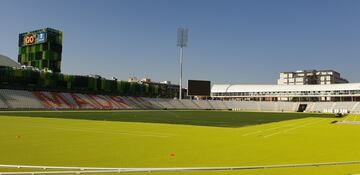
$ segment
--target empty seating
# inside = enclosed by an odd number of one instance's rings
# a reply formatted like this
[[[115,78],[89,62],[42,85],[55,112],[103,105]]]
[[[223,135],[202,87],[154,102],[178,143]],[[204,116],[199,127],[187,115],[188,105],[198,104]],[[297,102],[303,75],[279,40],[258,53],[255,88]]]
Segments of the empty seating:
[[[9,107],[5,104],[5,101],[4,103],[1,99],[0,102],[0,109],[5,109]]]
[[[148,104],[149,102],[151,106],[152,105],[154,109],[160,109],[165,108],[153,98],[141,98],[147,101]]]
[[[9,106],[7,107],[14,109],[44,109],[44,107],[40,102],[30,91],[16,90],[0,89],[0,94],[6,101]]]
[[[200,107],[200,109],[213,109],[212,105],[211,107],[208,101],[207,103],[207,100],[193,100],[193,101],[196,105]]]
[[[236,101],[235,104],[236,105],[238,109],[246,111],[259,111],[260,109],[258,108],[258,104],[257,102],[245,101]]]
[[[186,109],[186,107],[179,101],[181,100],[175,99],[169,99],[168,101],[173,107],[174,105],[174,109]]]
[[[277,102],[258,102],[259,106],[261,111],[276,111],[276,108]]]
[[[351,110],[349,110],[353,113],[360,113],[360,102],[354,102],[354,104]]]
[[[332,109],[333,109],[334,102],[313,102],[314,104],[314,108],[313,106],[312,112],[321,112],[325,110]]]
[[[156,100],[159,104],[163,106],[163,108],[171,109],[175,109],[175,107],[170,104],[167,99],[156,98]]]
[[[192,100],[184,99],[180,101],[187,109],[199,109],[199,108]]]
[[[334,108],[335,109],[346,109],[350,111],[350,109],[351,111],[356,102],[336,102]]]
[[[217,110],[226,109],[227,108],[222,101],[216,100],[209,100],[211,101],[207,101],[211,104],[211,107],[212,105],[214,109],[219,109]]]
[[[195,100],[185,99],[181,100],[177,99],[153,98],[141,97],[130,97],[118,96],[100,95],[73,93],[46,92],[38,91],[35,92],[22,90],[18,90],[0,89],[0,109],[166,109],[211,109],[222,110],[231,109],[243,111],[297,111],[300,104],[307,104],[306,112],[318,112],[338,110],[346,110],[355,113],[360,113],[360,102],[271,102],[239,101],[204,100]]]
[[[293,112],[297,111],[297,103],[291,102],[277,102],[277,111],[284,111]]]
[[[141,99],[137,97],[127,97],[127,99],[131,101],[135,106],[137,106],[138,109],[153,109],[151,104],[145,103],[144,100]]]

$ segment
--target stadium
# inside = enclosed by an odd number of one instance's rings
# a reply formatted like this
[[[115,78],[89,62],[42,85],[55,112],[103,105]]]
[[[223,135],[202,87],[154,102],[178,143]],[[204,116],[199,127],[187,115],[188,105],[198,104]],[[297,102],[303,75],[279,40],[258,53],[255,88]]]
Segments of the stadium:
[[[19,34],[19,44],[18,63],[8,57],[0,55],[0,134],[1,138],[0,161],[0,175],[21,174],[115,174],[121,173],[132,174],[267,174],[355,174],[360,172],[359,146],[357,142],[360,120],[360,83],[349,83],[336,72],[331,70],[318,71],[314,70],[281,73],[278,85],[224,84],[212,84],[204,80],[189,80],[189,87],[181,89],[183,96],[179,95],[181,86],[168,83],[157,83],[146,79],[142,81],[126,81],[104,78],[98,75],[73,75],[61,73],[62,47],[62,32],[55,29],[46,28]]]
[[[286,3],[250,2],[176,2],[166,3],[158,1],[128,2],[124,1],[98,1],[56,2],[38,1],[2,3],[0,7],[0,17],[2,21],[0,49],[9,52],[0,56],[0,175],[82,174],[181,175],[317,175],[360,175],[360,116],[360,83],[347,81],[337,70],[345,71],[358,62],[340,58],[358,58],[358,56],[344,53],[357,53],[356,34],[349,29],[355,29],[358,19],[348,20],[342,16],[358,17],[351,9],[359,6],[338,4],[332,9],[326,6],[332,2],[295,3],[290,5]],[[185,65],[197,70],[190,73],[189,69],[184,69],[184,76],[192,77],[183,82],[183,49],[187,48],[188,28],[178,28],[176,44],[179,50],[180,77],[178,85],[167,80],[158,82],[147,77],[140,80],[132,76],[133,72],[150,73],[142,69],[146,68],[158,76],[175,72],[170,56],[157,53],[168,53],[168,28],[174,29],[173,24],[188,24],[198,35],[195,43],[197,51],[188,52],[200,59]],[[275,84],[258,83],[246,84],[237,83],[270,72],[270,67],[290,69],[293,61],[297,67],[315,66],[309,70],[301,70],[281,72]],[[321,52],[335,53],[330,51],[335,49],[336,61],[329,58],[317,60]],[[118,71],[129,76],[129,80],[122,80],[108,75]],[[335,30],[341,38],[332,37],[331,30]],[[66,68],[71,65],[76,73],[69,73]],[[57,26],[53,28],[33,27],[37,25]],[[315,70],[317,65],[322,65],[325,69]],[[303,7],[303,14],[294,13]],[[282,51],[288,58],[281,60]],[[315,56],[306,59],[304,53]],[[250,64],[250,59],[257,60],[256,64]],[[80,74],[84,69],[93,71]],[[154,57],[167,57],[165,61]],[[26,28],[36,28],[29,32]],[[226,83],[218,83],[220,78]],[[146,57],[150,62],[139,58]],[[18,38],[12,35],[16,31]],[[156,70],[165,67],[161,72]],[[18,50],[11,56],[13,50]]]

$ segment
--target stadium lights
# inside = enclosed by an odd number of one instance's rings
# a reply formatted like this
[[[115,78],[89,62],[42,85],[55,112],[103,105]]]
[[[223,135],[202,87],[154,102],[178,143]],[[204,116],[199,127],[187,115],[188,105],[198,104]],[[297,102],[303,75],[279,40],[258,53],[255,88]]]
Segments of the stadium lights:
[[[177,46],[179,47],[180,51],[179,55],[180,59],[180,74],[179,91],[179,99],[182,99],[182,71],[183,53],[183,48],[187,46],[188,34],[188,29],[184,28],[178,28],[177,31]]]

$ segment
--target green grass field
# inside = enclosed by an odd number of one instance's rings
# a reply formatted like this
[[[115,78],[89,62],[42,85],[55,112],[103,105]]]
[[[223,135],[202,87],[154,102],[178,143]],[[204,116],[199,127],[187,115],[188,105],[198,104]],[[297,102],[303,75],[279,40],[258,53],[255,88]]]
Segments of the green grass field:
[[[336,120],[345,120],[356,121],[360,119],[357,115],[349,115],[341,119],[335,118],[331,115],[302,113],[264,113],[220,111],[81,111],[73,112],[67,111],[35,112],[0,112],[0,164],[99,167],[184,167],[262,165],[326,162],[355,161],[360,160],[360,125],[331,124]],[[239,174],[256,175],[317,175],[321,174],[334,175],[360,174],[360,165],[342,165],[338,166],[250,170],[231,171],[143,173],[157,175],[161,174],[180,175],[186,174],[217,175]],[[30,171],[22,169],[0,169],[0,171]],[[142,173],[130,173],[136,175]]]

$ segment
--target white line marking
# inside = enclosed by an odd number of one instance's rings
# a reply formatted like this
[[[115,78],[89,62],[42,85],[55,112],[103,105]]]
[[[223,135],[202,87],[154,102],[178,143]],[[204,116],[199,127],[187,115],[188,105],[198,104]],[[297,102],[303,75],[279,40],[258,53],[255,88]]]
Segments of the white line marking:
[[[350,118],[349,116],[345,116],[341,119],[344,119],[341,121],[345,121]]]
[[[360,123],[360,121],[341,121],[334,123],[337,124],[346,124],[355,125],[359,125]]]
[[[326,119],[320,119],[315,121],[307,123],[306,123],[302,125],[288,129],[287,129],[277,132],[267,135],[263,136],[264,138],[269,137],[282,133],[286,133],[293,130],[307,126],[318,123]]]
[[[299,122],[293,123],[285,125],[283,125],[276,127],[269,128],[261,130],[251,132],[243,134],[242,136],[247,136],[263,132],[265,131],[274,130],[287,127],[295,125],[298,125],[298,123],[305,123],[309,121],[301,121]]]
[[[360,164],[360,161],[350,161],[346,162],[331,162],[317,163],[295,164],[269,165],[257,166],[244,166],[222,167],[190,167],[168,168],[105,168],[83,167],[68,167],[46,166],[37,166],[15,165],[0,165],[1,168],[19,168],[42,169],[52,169],[63,170],[61,171],[46,171],[24,172],[0,172],[0,175],[25,175],[48,174],[74,174],[97,173],[111,173],[138,172],[136,173],[143,172],[173,172],[196,171],[213,171],[236,170],[241,170],[260,169],[283,168],[309,167],[314,166],[318,167],[319,166],[347,165],[352,164]]]
[[[140,132],[134,131],[136,132],[128,131],[105,131],[101,130],[85,129],[70,128],[52,127],[40,126],[36,126],[32,125],[27,127],[39,128],[48,129],[52,129],[68,131],[86,132],[89,133],[106,134],[112,134],[127,135],[136,136],[149,137],[153,137],[164,138],[171,137],[171,135],[159,134],[155,134],[150,132],[148,133],[144,132]]]

